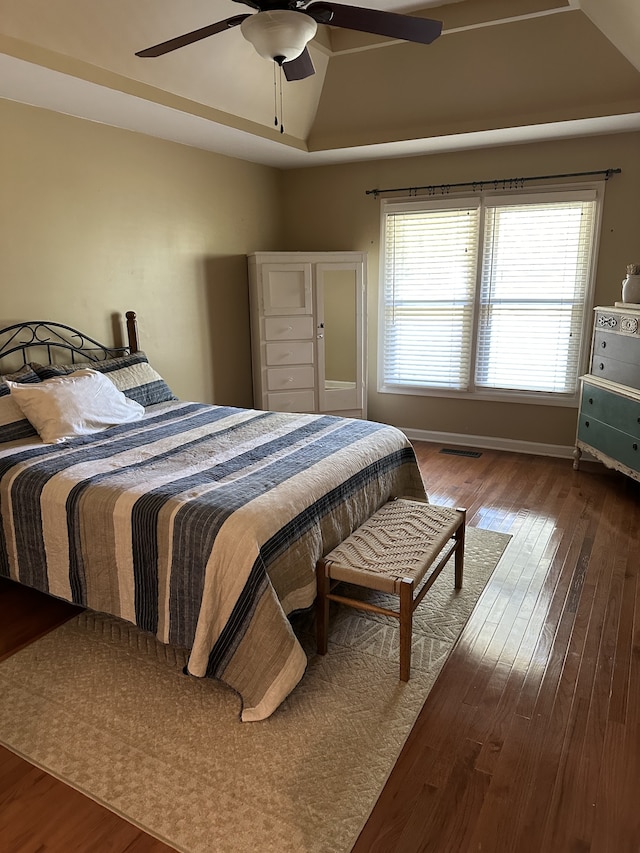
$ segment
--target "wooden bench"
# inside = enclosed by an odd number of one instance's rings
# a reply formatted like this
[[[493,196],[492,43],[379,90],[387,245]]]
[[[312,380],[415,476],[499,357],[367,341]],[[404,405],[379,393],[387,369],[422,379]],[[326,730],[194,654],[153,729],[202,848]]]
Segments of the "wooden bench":
[[[466,514],[465,508],[454,509],[406,499],[397,499],[388,502],[344,541],[317,563],[317,590],[316,609],[318,654],[327,654],[328,641],[329,601],[335,601],[362,610],[394,617],[400,621],[400,679],[408,682],[410,675],[413,613],[450,558],[455,552],[455,589],[462,587]],[[336,585],[343,582],[399,596],[399,611],[332,592]]]

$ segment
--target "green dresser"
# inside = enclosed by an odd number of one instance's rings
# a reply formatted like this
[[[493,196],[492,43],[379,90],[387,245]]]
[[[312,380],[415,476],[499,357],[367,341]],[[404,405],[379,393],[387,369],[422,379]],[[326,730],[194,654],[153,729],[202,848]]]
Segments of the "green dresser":
[[[573,468],[578,469],[582,452],[586,451],[609,467],[640,481],[640,307],[618,304],[612,307],[596,307],[589,374],[581,378],[582,388]]]

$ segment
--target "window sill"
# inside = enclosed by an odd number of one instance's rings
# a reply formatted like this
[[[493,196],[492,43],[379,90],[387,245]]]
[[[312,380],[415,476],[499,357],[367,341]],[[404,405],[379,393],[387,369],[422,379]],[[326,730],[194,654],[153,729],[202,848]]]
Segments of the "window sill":
[[[572,395],[552,395],[542,392],[531,392],[517,391],[501,392],[497,391],[487,392],[478,391],[474,392],[412,386],[383,385],[378,387],[378,392],[382,394],[391,394],[407,396],[422,396],[486,402],[495,402],[573,408],[577,408],[579,403],[579,391]]]

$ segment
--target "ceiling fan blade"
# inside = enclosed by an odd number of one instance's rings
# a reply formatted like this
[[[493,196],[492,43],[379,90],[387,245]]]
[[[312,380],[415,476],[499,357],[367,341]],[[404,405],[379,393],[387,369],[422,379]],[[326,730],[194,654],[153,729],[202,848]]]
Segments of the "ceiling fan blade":
[[[245,18],[249,17],[249,15],[238,15],[215,23],[183,35],[176,37],[135,53],[136,56],[143,57],[157,57],[182,47],[186,46],[230,28],[240,25]]]
[[[241,4],[249,6],[254,9],[258,11],[263,11],[262,4],[257,0],[233,0],[233,2],[241,3]]]
[[[442,22],[430,19],[329,2],[314,2],[303,10],[317,21],[333,26],[355,30],[418,43],[431,44],[442,32]],[[328,12],[332,13],[330,19],[326,20]]]
[[[283,70],[287,81],[301,80],[313,75],[315,71],[312,60],[307,47],[305,47],[304,51],[296,58],[287,62],[283,63]]]

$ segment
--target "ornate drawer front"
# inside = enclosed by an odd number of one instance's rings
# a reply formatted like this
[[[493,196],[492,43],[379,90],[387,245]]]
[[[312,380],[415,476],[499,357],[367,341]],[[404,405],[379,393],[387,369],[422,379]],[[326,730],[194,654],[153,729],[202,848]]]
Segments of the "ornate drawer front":
[[[613,311],[604,309],[596,312],[595,319],[595,329],[608,329],[623,333],[627,335],[640,335],[640,313],[634,310],[630,311],[625,310],[621,311]]]
[[[612,392],[584,381],[582,392],[581,414],[588,420],[595,419],[609,424],[613,427],[640,440],[640,405],[638,401]]]
[[[591,370],[592,375],[600,377],[619,384],[635,388],[640,389],[640,363],[633,364],[626,361],[620,361],[606,356],[602,356],[599,352],[594,352],[592,359]]]
[[[268,393],[267,398],[267,406],[269,410],[283,412],[315,412],[315,396],[313,390],[303,390],[305,391],[283,392]]]
[[[311,364],[314,362],[313,353],[313,341],[303,342],[269,343],[266,346],[266,361],[267,365],[272,366],[295,364]]]
[[[265,340],[296,340],[313,339],[314,335],[314,322],[312,317],[306,316],[299,317],[273,317],[265,318],[264,322],[265,336]]]
[[[267,368],[267,387],[269,391],[274,391],[304,388],[314,388],[315,372],[313,366],[292,366],[294,367],[272,368]]]
[[[623,432],[586,415],[581,413],[578,430],[578,439],[588,445],[600,451],[613,459],[622,463],[635,471],[640,472],[640,439]]]

